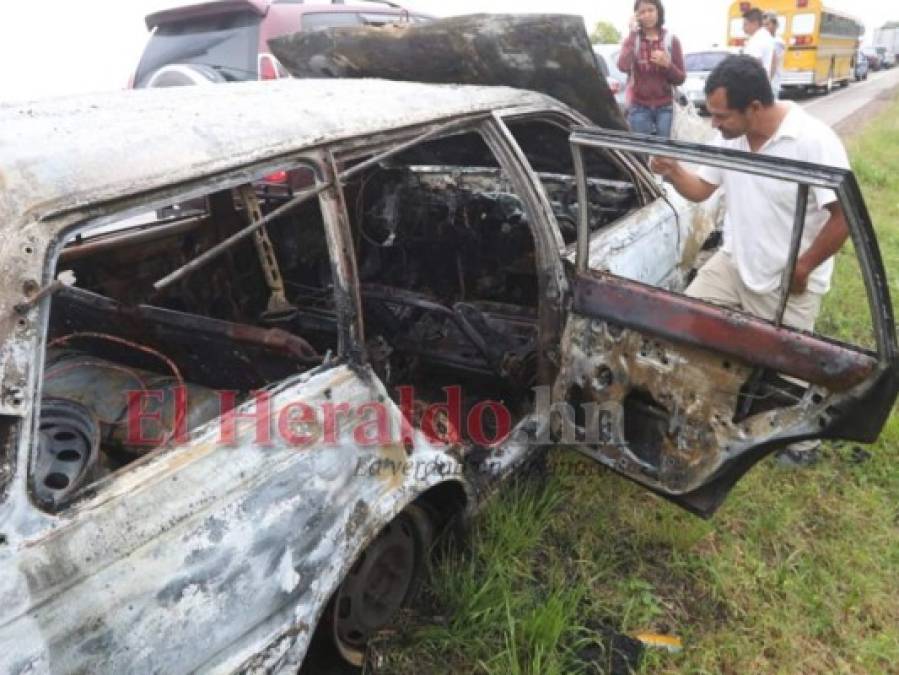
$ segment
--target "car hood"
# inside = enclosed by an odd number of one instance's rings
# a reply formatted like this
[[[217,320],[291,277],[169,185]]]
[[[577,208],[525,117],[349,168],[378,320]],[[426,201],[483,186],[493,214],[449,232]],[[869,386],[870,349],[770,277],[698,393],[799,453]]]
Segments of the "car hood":
[[[273,53],[294,77],[376,78],[448,84],[504,85],[541,92],[559,100],[585,115],[595,124],[606,128],[623,130],[627,127],[608,85],[598,68],[582,18],[568,15],[524,15],[478,14],[437,20],[421,24],[406,24],[383,27],[352,27],[298,33],[269,40],[269,45]]]

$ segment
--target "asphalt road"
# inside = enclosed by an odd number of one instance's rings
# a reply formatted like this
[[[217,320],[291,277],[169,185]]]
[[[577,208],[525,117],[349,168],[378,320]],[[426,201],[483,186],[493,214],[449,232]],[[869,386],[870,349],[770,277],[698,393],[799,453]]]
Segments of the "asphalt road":
[[[881,94],[899,86],[899,66],[893,68],[870,73],[868,79],[860,82],[852,82],[847,88],[834,90],[830,95],[810,97],[799,101],[808,112],[822,120],[830,126],[835,127],[874,100]]]

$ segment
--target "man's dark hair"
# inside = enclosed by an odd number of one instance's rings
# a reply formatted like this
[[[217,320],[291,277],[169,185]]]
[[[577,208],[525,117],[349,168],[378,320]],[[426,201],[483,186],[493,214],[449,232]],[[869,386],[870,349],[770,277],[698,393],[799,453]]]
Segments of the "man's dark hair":
[[[634,4],[634,12],[636,12],[640,4],[647,4],[654,5],[657,10],[658,19],[657,28],[661,29],[664,25],[665,15],[664,9],[661,0],[637,0]]]
[[[762,24],[763,20],[763,15],[761,10],[757,8],[752,8],[744,12],[742,16],[744,20],[747,20],[755,23]]]
[[[716,90],[723,87],[726,93],[729,108],[741,111],[745,111],[753,101],[759,101],[763,106],[768,107],[774,103],[773,91],[765,69],[755,57],[747,55],[730,55],[720,62],[710,74],[706,80],[704,90],[707,97]]]

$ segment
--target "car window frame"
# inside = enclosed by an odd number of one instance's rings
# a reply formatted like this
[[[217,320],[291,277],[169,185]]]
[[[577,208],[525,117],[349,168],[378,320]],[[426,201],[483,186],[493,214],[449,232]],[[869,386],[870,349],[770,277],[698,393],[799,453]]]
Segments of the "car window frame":
[[[660,186],[653,178],[646,167],[640,162],[634,154],[613,149],[604,150],[609,155],[610,159],[634,184],[640,204],[637,210],[656,203],[664,198],[664,194]],[[507,137],[531,171],[530,163],[506,123],[526,115],[537,113],[536,120],[542,120],[555,125],[561,129],[570,133],[575,129],[590,124],[586,118],[573,111],[548,110],[532,108],[523,110],[497,112],[496,117],[501,123]],[[559,250],[564,253],[568,252],[572,246],[565,244],[545,192],[536,174],[532,174],[540,188],[541,199],[545,202],[544,209],[548,209],[554,229],[557,235]],[[602,229],[592,233],[592,238],[602,235]]]
[[[539,286],[537,313],[539,318],[538,380],[547,383],[552,381],[555,374],[548,355],[558,342],[562,322],[559,301],[567,291],[567,283],[559,254],[561,236],[544,192],[507,128],[502,122],[502,116],[507,110],[518,116],[547,113],[546,107],[519,106],[497,111],[471,114],[460,117],[455,128],[422,141],[438,139],[443,136],[463,132],[478,133],[498,164],[499,170],[506,175],[532,217],[529,221],[529,228],[534,241],[537,277]],[[409,144],[431,129],[455,125],[452,121],[437,120],[367,144],[364,139],[356,139],[341,145],[335,156],[334,172],[340,163],[374,156],[398,146]],[[347,230],[349,245],[353,246],[351,233]],[[355,265],[355,251],[351,247],[353,260]],[[349,229],[349,218],[346,222]]]
[[[81,213],[62,212],[54,215],[53,219],[62,218],[70,221],[48,240],[43,261],[43,275],[46,281],[50,279],[67,244],[84,234],[135,215],[155,210],[174,203],[187,201],[249,183],[258,183],[273,172],[310,168],[318,184],[327,180],[329,173],[329,156],[320,149],[306,149],[287,158],[267,158],[250,166],[210,176],[202,176],[146,194],[131,194],[102,205],[99,209],[85,208],[86,217]],[[30,433],[22,435],[15,451],[14,470],[8,482],[7,498],[14,492],[24,492],[29,506],[37,512],[49,515],[65,514],[83,501],[113,490],[118,481],[132,470],[164,452],[179,448],[162,445],[154,448],[139,459],[125,465],[98,480],[83,486],[64,502],[54,507],[41,503],[32,490],[32,463],[36,453],[50,315],[53,301],[41,305],[39,328],[33,347],[36,355],[34,374],[35,382],[29,408],[21,420],[23,429],[30,429]],[[352,324],[360,319],[359,305],[353,304],[356,299],[351,294],[345,299],[336,298],[338,334],[338,351],[325,362],[293,377],[306,377],[312,371],[333,368],[352,360],[358,353],[361,336]],[[345,282],[347,271],[345,267],[337,265],[335,251],[343,250],[345,243],[340,236],[332,236],[341,229],[333,207],[338,197],[327,195],[334,190],[333,185],[317,195],[328,245],[335,297],[339,290],[338,285],[353,287]],[[172,226],[173,220],[157,222],[156,227]]]
[[[639,183],[646,194],[651,195],[651,199],[643,197],[645,201],[640,206],[647,206],[663,195],[663,191],[645,165],[632,153],[615,149],[607,149],[608,154],[614,163],[632,179],[635,184]],[[566,111],[531,108],[527,108],[514,111],[504,111],[497,113],[498,118],[502,120],[505,127],[505,121],[513,120],[517,117],[538,112],[545,121],[552,123],[569,132],[581,127],[588,127],[592,124],[587,118],[571,110]]]
[[[864,281],[878,360],[882,364],[899,363],[899,348],[897,344],[889,290],[873,227],[858,183],[851,170],[709,146],[684,141],[664,140],[647,140],[623,133],[591,127],[582,127],[573,131],[571,141],[573,151],[580,154],[580,147],[610,147],[733,170],[741,170],[787,181],[806,187],[822,187],[834,190],[844,213]],[[578,245],[575,260],[575,268],[578,274],[588,273],[588,249],[583,242],[586,223],[579,223]],[[839,343],[863,354],[871,351],[857,345]],[[823,339],[834,342],[838,341],[816,334]],[[579,183],[586,179],[581,170]],[[796,331],[784,325],[783,330]]]

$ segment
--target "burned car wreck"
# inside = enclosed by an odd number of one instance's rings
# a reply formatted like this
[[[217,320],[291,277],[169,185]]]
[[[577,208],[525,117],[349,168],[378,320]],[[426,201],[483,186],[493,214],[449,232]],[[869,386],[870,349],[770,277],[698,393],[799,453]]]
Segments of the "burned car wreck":
[[[896,343],[885,275],[861,195],[850,172],[794,165],[590,127],[587,117],[542,94],[517,89],[357,80],[296,80],[206,88],[138,91],[0,109],[8,136],[0,166],[3,276],[0,298],[0,659],[4,672],[163,671],[286,671],[300,667],[316,630],[325,633],[339,658],[359,665],[367,641],[415,591],[434,535],[453,518],[471,513],[514,471],[556,442],[563,442],[699,515],[711,516],[738,478],[774,448],[801,437],[875,439],[896,397]],[[842,200],[865,276],[877,342],[876,352],[800,332],[680,296],[713,225],[713,214],[664,192],[639,159],[646,152],[832,187]]]

